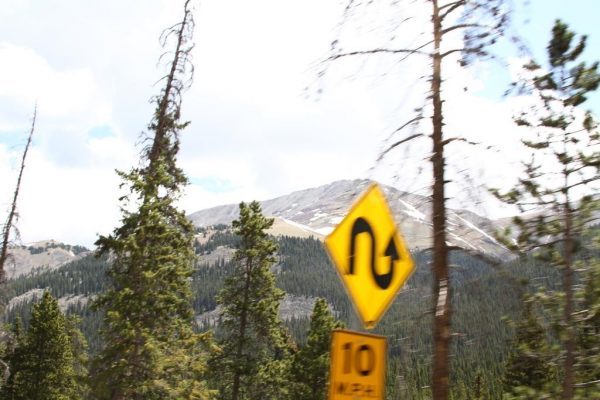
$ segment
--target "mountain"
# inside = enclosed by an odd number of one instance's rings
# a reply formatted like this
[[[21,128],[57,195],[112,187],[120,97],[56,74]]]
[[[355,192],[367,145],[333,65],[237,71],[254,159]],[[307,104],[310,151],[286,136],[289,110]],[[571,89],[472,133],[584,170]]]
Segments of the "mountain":
[[[501,399],[505,359],[512,350],[513,327],[504,320],[517,318],[521,311],[522,282],[531,281],[529,288],[542,287],[551,290],[560,289],[561,278],[559,269],[550,268],[534,257],[511,259],[505,257],[501,265],[491,265],[470,252],[455,251],[450,254],[453,315],[452,369],[456,387],[473,387],[483,379],[489,389],[486,398]],[[264,212],[277,218],[273,230],[278,250],[273,270],[277,286],[287,293],[280,307],[280,315],[293,338],[301,345],[306,342],[310,314],[316,298],[324,298],[338,318],[350,329],[362,329],[350,300],[320,240],[342,219],[355,200],[369,185],[368,180],[338,181],[262,202]],[[432,337],[431,326],[432,294],[431,251],[422,251],[428,247],[431,230],[428,199],[382,186],[395,217],[411,249],[417,268],[373,332],[388,337],[388,383],[386,389],[392,398],[427,398],[428,392]],[[81,328],[89,343],[92,355],[102,346],[98,333],[102,327],[102,313],[89,307],[91,301],[109,286],[106,270],[109,262],[107,257],[95,257],[82,247],[48,241],[10,249],[20,266],[14,277],[6,283],[2,296],[5,303],[4,322],[12,322],[19,316],[27,327],[32,305],[45,290],[51,290],[63,310],[81,317]],[[229,225],[237,216],[238,205],[227,205],[193,213],[189,217],[197,227],[195,250],[197,257],[191,281],[193,297],[192,302],[199,331],[209,329],[219,335],[219,314],[216,298],[225,280],[236,266],[232,256],[240,241]],[[450,244],[462,245],[467,249],[500,255],[506,252],[492,237],[493,230],[502,226],[501,221],[492,221],[466,210],[448,210]]]
[[[65,244],[54,240],[47,240],[31,243],[26,246],[11,246],[8,251],[9,257],[5,268],[8,279],[13,279],[20,276],[28,274],[36,270],[42,270],[47,269],[52,270],[89,254],[91,252],[82,246]]]
[[[510,349],[511,327],[503,321],[502,316],[516,317],[520,311],[521,279],[527,279],[552,290],[560,281],[559,271],[518,259],[499,267],[489,265],[467,253],[453,252],[450,257],[453,288],[453,332],[456,332],[453,347],[453,370],[465,385],[472,385],[479,369],[484,371],[485,379],[497,393],[505,359]],[[321,242],[312,238],[282,236],[275,238],[278,247],[277,262],[273,269],[278,287],[288,293],[280,306],[280,315],[293,337],[301,344],[305,342],[309,324],[309,316],[316,298],[325,298],[333,311],[350,329],[360,329],[360,324],[352,308],[351,303]],[[416,392],[430,383],[428,377],[431,341],[430,319],[432,278],[430,269],[431,251],[412,251],[417,269],[373,332],[386,336],[389,342],[388,356],[390,373],[404,378],[408,387],[413,388],[413,393],[405,398],[427,398]],[[4,288],[6,307],[4,322],[12,322],[19,316],[27,327],[32,305],[46,289],[51,290],[65,312],[81,315],[81,328],[89,342],[91,353],[97,352],[101,345],[98,333],[102,326],[102,313],[89,308],[89,302],[106,290],[108,283],[106,275],[107,258],[88,255],[54,269],[46,268],[9,280]],[[218,335],[219,319],[216,298],[227,276],[231,274],[236,265],[231,257],[240,240],[229,227],[223,225],[199,229],[196,247],[197,260],[192,278],[193,305],[200,330],[211,329]],[[388,390],[394,390],[394,380],[390,380]]]
[[[261,202],[264,214],[276,218],[271,234],[301,237],[313,236],[317,238],[321,238],[331,232],[344,217],[352,205],[371,182],[367,180],[342,180],[318,187],[303,190]],[[386,196],[394,217],[412,251],[431,247],[432,228],[429,198],[400,191],[390,186],[381,185]],[[448,241],[451,245],[501,258],[507,256],[508,252],[492,235],[499,226],[493,221],[466,210],[456,210],[448,209]],[[229,225],[238,215],[238,204],[230,204],[193,212],[188,217],[198,228],[221,224]]]

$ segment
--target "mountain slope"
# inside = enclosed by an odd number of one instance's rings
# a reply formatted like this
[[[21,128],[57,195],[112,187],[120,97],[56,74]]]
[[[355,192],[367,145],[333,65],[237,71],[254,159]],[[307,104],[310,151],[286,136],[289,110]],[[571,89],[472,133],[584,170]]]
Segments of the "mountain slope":
[[[9,257],[6,267],[7,278],[12,279],[32,272],[39,269],[55,269],[67,263],[78,259],[90,253],[88,249],[77,245],[74,246],[51,240],[32,243],[27,246],[13,246],[9,247]]]
[[[274,234],[304,237],[312,235],[318,238],[325,236],[343,219],[351,206],[370,183],[368,180],[343,180],[322,186],[303,190],[261,202],[262,209],[265,214],[276,218],[276,224],[273,229]],[[382,185],[395,219],[411,249],[425,249],[431,247],[432,228],[429,201],[427,197],[406,193],[389,186]],[[448,242],[452,245],[498,257],[507,256],[507,250],[493,238],[493,232],[497,229],[494,222],[469,211],[449,209],[448,214]],[[198,211],[188,216],[195,226],[204,227],[219,224],[229,225],[238,215],[238,205],[231,204]]]

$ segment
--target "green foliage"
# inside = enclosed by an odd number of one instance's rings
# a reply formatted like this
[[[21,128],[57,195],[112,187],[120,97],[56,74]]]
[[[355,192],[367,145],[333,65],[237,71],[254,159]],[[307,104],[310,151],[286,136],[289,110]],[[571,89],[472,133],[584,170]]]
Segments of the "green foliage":
[[[576,378],[580,385],[576,390],[576,394],[582,399],[586,399],[600,397],[600,352],[600,263],[597,258],[589,261],[582,285],[578,287],[576,294],[580,307],[580,311],[576,314],[578,359],[575,372]],[[596,382],[592,384],[588,383]]]
[[[521,259],[493,268],[465,253],[453,252],[451,259],[453,280],[456,284],[453,298],[455,339],[452,350],[454,399],[464,399],[474,395],[475,372],[480,369],[489,388],[490,399],[500,399],[503,390],[502,379],[506,359],[512,350],[513,327],[502,320],[504,315],[517,320],[521,313],[522,286],[514,282],[527,280],[550,291],[560,289],[560,271],[549,268],[540,261],[532,257]],[[388,386],[386,390],[390,398],[430,399],[428,386],[430,381],[429,371],[431,338],[427,319],[430,301],[431,274],[427,267],[431,257],[428,252],[418,252],[412,255],[418,265],[416,271],[377,327],[376,333],[385,335],[389,338]],[[275,259],[279,262],[270,269],[275,272],[276,285],[291,295],[311,298],[324,297],[335,312],[336,316],[354,330],[360,326],[346,294],[321,242],[311,239],[281,237],[276,239],[278,250]],[[8,289],[16,296],[34,288],[52,287],[56,297],[63,297],[73,293],[95,295],[104,287],[106,260],[89,257],[71,263],[56,270],[8,281]],[[201,257],[193,276],[194,306],[196,315],[216,308],[214,297],[223,286],[226,277],[233,273],[236,263],[221,258],[210,261]],[[102,324],[101,313],[92,311],[84,305],[73,306],[68,311],[82,317],[81,327],[90,344],[90,351],[93,355],[100,348],[98,332]],[[307,344],[310,319],[302,315],[283,322],[301,348]],[[10,321],[23,314],[26,327],[31,306],[24,304],[9,311]],[[585,238],[579,257],[583,260],[593,259],[598,253],[588,251],[592,236]],[[219,339],[221,325],[217,323],[214,334]]]
[[[78,255],[90,251],[86,247],[78,245],[74,245],[74,246],[61,243],[56,243],[52,242],[42,246],[29,246],[25,248],[31,253],[29,254],[39,254],[54,248],[60,248],[68,251],[72,251],[74,255]]]
[[[331,334],[333,329],[342,328],[343,324],[335,319],[329,310],[328,305],[325,299],[318,298],[315,303],[310,322],[310,327],[307,342],[294,357],[292,368],[293,388],[294,399],[303,400],[324,400],[326,395],[327,381],[329,369],[329,356],[331,341]]]
[[[143,150],[141,166],[126,172],[118,172],[129,192],[122,197],[122,224],[109,236],[102,236],[97,242],[101,254],[110,254],[112,262],[108,270],[110,288],[95,301],[95,307],[104,311],[104,326],[101,333],[106,344],[94,361],[93,376],[95,396],[102,399],[126,398],[131,399],[196,399],[207,398],[209,393],[199,381],[199,371],[203,370],[204,338],[193,332],[190,281],[194,259],[193,243],[194,227],[175,205],[187,180],[183,172],[175,163],[179,147],[179,131],[189,123],[180,121],[181,92],[187,85],[178,77],[187,71],[193,20],[186,1],[183,21],[166,32],[166,38],[174,37],[176,46],[170,72],[164,78],[165,86],[160,95],[155,98],[156,110],[148,129],[153,133],[151,145]]]
[[[285,385],[281,385],[282,376],[286,375],[289,368],[288,358],[291,350],[278,315],[279,305],[285,293],[275,286],[275,278],[270,270],[275,260],[276,245],[268,236],[266,231],[274,221],[263,216],[258,202],[254,201],[249,204],[241,203],[239,219],[233,222],[234,233],[240,237],[239,246],[234,256],[234,270],[226,279],[217,300],[221,308],[220,338],[219,343],[221,350],[210,359],[211,370],[215,373],[214,384],[218,387],[221,399],[277,399],[285,397]]]
[[[545,392],[551,383],[555,383],[555,369],[552,364],[553,353],[546,334],[546,330],[542,327],[532,309],[533,305],[533,298],[525,301],[522,315],[515,325],[515,336],[511,345],[512,350],[506,363],[506,370],[503,381],[506,398],[518,397],[528,392],[532,395],[538,395]]]
[[[556,20],[548,47],[548,62],[545,68],[533,61],[523,68],[528,72],[520,87],[537,99],[537,104],[516,118],[517,125],[529,127],[524,133],[535,136],[521,140],[531,151],[531,160],[524,163],[524,173],[515,188],[504,194],[493,191],[502,201],[518,205],[522,212],[535,212],[535,217],[527,218],[515,217],[513,223],[517,232],[516,242],[511,243],[510,230],[504,240],[510,248],[525,254],[531,251],[539,259],[561,270],[563,280],[561,291],[547,291],[539,294],[543,308],[542,314],[547,320],[561,346],[555,358],[562,359],[562,368],[558,372],[562,379],[561,398],[572,399],[575,395],[579,351],[577,347],[578,315],[585,311],[576,300],[574,291],[576,282],[579,278],[576,271],[585,270],[585,262],[576,269],[575,257],[579,254],[590,254],[589,243],[586,250],[584,240],[598,206],[598,196],[589,185],[600,180],[600,136],[597,131],[597,124],[590,113],[579,108],[586,100],[589,93],[596,90],[600,82],[597,62],[590,65],[578,60],[585,48],[586,36],[575,41],[575,35],[562,21]],[[535,318],[530,309],[517,333],[517,339],[520,349],[510,361],[516,370],[509,370],[505,383],[519,385],[512,388],[513,393],[526,398],[540,398],[544,396],[559,396],[557,392],[540,380],[539,364],[527,371],[527,364],[544,363],[546,345],[535,348],[534,343],[539,340],[539,330],[534,323]]]
[[[2,390],[2,398],[14,400],[69,400],[84,399],[86,393],[85,379],[80,379],[86,375],[85,362],[85,341],[75,326],[73,320],[68,320],[61,312],[56,301],[49,292],[45,292],[40,302],[33,306],[29,329],[24,335],[19,321],[14,325],[13,336],[9,345],[6,360],[12,369],[8,382]]]

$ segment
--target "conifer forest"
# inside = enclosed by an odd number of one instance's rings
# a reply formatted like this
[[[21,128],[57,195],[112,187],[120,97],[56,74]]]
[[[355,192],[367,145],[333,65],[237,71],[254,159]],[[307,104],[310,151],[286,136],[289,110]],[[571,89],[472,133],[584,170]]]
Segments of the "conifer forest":
[[[0,181],[6,200],[0,252],[0,309],[3,315],[0,339],[0,400],[417,400],[600,399],[600,131],[598,116],[600,74],[597,38],[555,15],[550,29],[539,33],[545,45],[531,48],[536,41],[516,32],[515,21],[524,18],[515,0],[449,0],[341,1],[333,39],[321,38],[328,50],[309,70],[314,82],[307,90],[323,95],[347,96],[328,83],[342,70],[350,81],[374,74],[376,83],[400,72],[405,64],[417,59],[421,66],[402,79],[415,83],[422,100],[381,140],[366,131],[362,139],[377,146],[368,178],[304,190],[270,200],[237,198],[234,206],[209,208],[196,213],[187,206],[188,189],[199,184],[185,155],[192,131],[198,146],[209,144],[211,136],[228,133],[192,130],[193,124],[215,111],[189,112],[199,95],[189,96],[194,84],[210,92],[202,57],[213,57],[210,37],[198,36],[213,9],[210,1],[171,0],[166,7],[178,18],[162,28],[151,106],[152,112],[136,143],[135,162],[108,170],[116,183],[110,194],[119,217],[112,229],[96,233],[95,244],[22,241],[19,227],[31,204],[46,200],[29,198],[28,178],[36,174],[47,106],[34,103],[26,140],[13,147],[10,181]],[[453,128],[454,110],[463,107],[451,87],[458,80],[461,92],[468,92],[468,72],[487,64],[506,69],[510,58],[511,78],[501,89],[504,101],[515,103],[502,135],[519,143],[522,155],[514,176],[506,169],[502,184],[472,181],[477,173],[469,165],[453,170],[461,145],[480,155],[495,148],[496,138],[482,134],[476,141]],[[512,211],[505,217],[481,216],[455,200],[465,194]],[[381,169],[391,177],[409,173],[426,180],[412,191],[394,188],[391,180],[374,187]],[[263,158],[277,182],[288,164],[299,162],[299,157],[273,154]],[[219,181],[208,181],[203,196],[235,191]],[[248,153],[271,145],[249,135],[243,143]],[[419,34],[404,41],[413,32],[407,10],[423,17]],[[365,189],[379,187],[389,203],[368,200]],[[343,332],[359,336],[337,349],[332,337]],[[218,164],[225,174],[230,168],[252,180],[242,161],[235,165]],[[378,13],[386,22],[382,36],[371,42],[365,38],[377,30]],[[484,133],[488,128],[474,109],[470,123]],[[239,69],[254,50],[219,49],[223,52],[240,52]],[[375,338],[386,341],[383,354],[368,343]],[[2,130],[4,113],[0,109],[0,158],[4,153]],[[501,169],[492,162],[480,164],[481,170]],[[286,125],[272,141],[285,140]],[[498,85],[499,72],[484,76]],[[426,149],[423,157],[410,155],[414,149]],[[376,309],[378,316],[365,322],[364,316]],[[326,220],[333,224],[327,232],[318,223]],[[215,159],[196,160],[204,168]],[[51,266],[53,253],[64,257]],[[401,85],[394,95],[403,98]]]

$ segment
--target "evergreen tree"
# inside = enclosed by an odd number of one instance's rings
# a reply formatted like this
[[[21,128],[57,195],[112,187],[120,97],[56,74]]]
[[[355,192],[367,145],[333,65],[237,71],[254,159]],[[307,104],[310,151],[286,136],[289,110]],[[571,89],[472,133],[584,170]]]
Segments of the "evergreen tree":
[[[594,398],[600,398],[600,262],[597,258],[589,262],[583,284],[576,292],[576,297],[580,298],[581,306],[581,310],[576,314],[577,334],[577,345],[578,361],[575,367],[575,376],[578,383],[576,393],[581,399]]]
[[[67,400],[84,399],[78,395],[80,391],[76,381],[75,358],[72,337],[68,334],[75,331],[74,327],[69,328],[65,317],[59,309],[57,301],[51,296],[49,292],[45,292],[40,302],[33,307],[29,328],[25,336],[20,333],[20,324],[15,325],[13,349],[8,359],[11,364],[11,374],[7,383],[2,392],[3,398],[14,400]]]
[[[478,368],[475,375],[474,383],[474,387],[473,400],[485,400],[489,398],[488,393],[488,386],[484,375],[482,370]]]
[[[73,366],[76,385],[75,391],[76,395],[76,398],[84,399],[88,399],[90,395],[89,391],[88,370],[89,357],[88,356],[88,347],[87,342],[83,334],[78,328],[82,319],[74,315],[70,315],[65,318],[65,323],[66,331],[70,339],[71,347],[73,355]]]
[[[216,374],[215,383],[220,392],[220,398],[229,400],[278,398],[275,394],[277,388],[273,386],[279,376],[285,372],[285,366],[280,362],[287,354],[285,336],[278,314],[280,302],[284,296],[284,292],[275,286],[275,278],[270,268],[275,261],[276,244],[268,237],[266,230],[273,225],[273,220],[263,217],[259,202],[254,201],[248,204],[241,203],[239,219],[232,222],[234,231],[241,239],[234,257],[234,271],[226,280],[217,300],[221,308],[221,324],[222,338],[220,342],[221,351],[213,357],[210,363],[212,371]]]
[[[342,327],[342,323],[336,320],[329,310],[328,305],[325,299],[317,298],[311,317],[308,339],[306,345],[295,355],[292,370],[294,385],[294,398],[300,400],[324,400],[326,395],[327,381],[329,369],[329,358],[332,330]]]
[[[169,72],[163,79],[165,85],[160,94],[154,98],[156,106],[153,118],[147,129],[152,133],[149,146],[143,150],[141,165],[128,172],[117,172],[130,192],[122,198],[122,225],[115,230],[112,235],[99,237],[99,254],[109,254],[113,262],[109,268],[110,288],[96,301],[95,306],[105,311],[103,332],[105,346],[94,361],[93,374],[96,397],[103,399],[194,399],[207,397],[208,393],[198,378],[198,372],[203,369],[202,338],[192,331],[193,318],[190,284],[194,259],[193,243],[194,228],[175,204],[187,180],[183,172],[176,164],[176,157],[180,147],[179,132],[189,124],[180,120],[181,94],[191,80],[184,75],[192,69],[190,63],[191,39],[194,23],[188,0],[185,4],[183,20],[162,34],[163,47],[172,38],[175,46]]]
[[[580,108],[590,92],[595,91],[600,83],[597,61],[590,65],[580,61],[580,57],[585,48],[586,36],[575,40],[575,35],[562,21],[556,21],[548,47],[548,63],[544,67],[532,61],[525,66],[525,76],[520,88],[537,99],[537,103],[515,119],[517,124],[525,127],[532,136],[523,140],[524,145],[532,151],[531,160],[525,164],[524,175],[514,189],[502,195],[495,191],[498,196],[509,203],[518,205],[522,212],[537,212],[537,217],[526,219],[517,216],[513,221],[519,233],[515,244],[507,240],[507,245],[522,252],[535,251],[538,256],[561,269],[563,277],[562,289],[564,296],[561,321],[557,324],[564,352],[563,365],[562,399],[573,399],[575,382],[576,347],[574,285],[574,257],[582,248],[581,241],[586,228],[592,220],[593,211],[597,203],[593,195],[581,196],[589,185],[600,179],[600,135],[597,130],[597,124],[590,112],[583,112]]]
[[[533,299],[527,299],[521,318],[515,325],[515,336],[512,343],[513,350],[506,361],[503,382],[504,390],[507,398],[520,398],[527,397],[532,399],[536,398],[547,389],[549,381],[553,379],[553,369],[551,363],[551,354],[545,331],[533,311]]]
[[[23,369],[23,355],[25,347],[25,338],[23,330],[22,319],[18,316],[12,325],[10,335],[5,347],[3,357],[6,362],[6,371],[2,388],[0,394],[2,399],[14,399],[19,397],[16,392],[16,388],[20,386],[21,375],[14,373]]]

